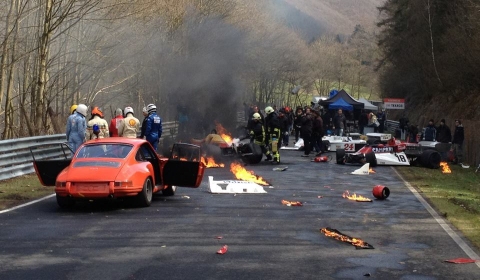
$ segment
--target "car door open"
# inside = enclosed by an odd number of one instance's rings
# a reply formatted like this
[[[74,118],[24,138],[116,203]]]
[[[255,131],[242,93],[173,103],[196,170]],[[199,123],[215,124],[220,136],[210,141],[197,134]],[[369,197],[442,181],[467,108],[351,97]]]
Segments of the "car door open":
[[[42,185],[47,186],[55,186],[57,176],[64,169],[69,166],[72,160],[73,152],[66,143],[56,143],[54,144],[44,144],[32,147],[30,147],[30,151],[33,159],[33,165],[36,173]]]
[[[164,185],[168,185],[182,187],[191,187],[195,188],[199,187],[203,178],[205,167],[201,162],[200,146],[183,143],[175,143],[172,148],[172,152],[169,159],[165,163],[162,169],[162,180]]]

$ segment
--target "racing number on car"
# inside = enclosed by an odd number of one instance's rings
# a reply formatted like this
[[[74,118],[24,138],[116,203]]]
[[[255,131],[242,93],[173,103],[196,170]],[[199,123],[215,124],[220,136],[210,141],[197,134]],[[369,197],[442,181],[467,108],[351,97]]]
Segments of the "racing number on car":
[[[354,146],[355,145],[351,143],[349,144],[344,144],[344,150],[347,151],[355,151]]]
[[[396,154],[395,155],[397,158],[399,162],[407,162],[407,160],[405,156],[404,155],[400,155]]]

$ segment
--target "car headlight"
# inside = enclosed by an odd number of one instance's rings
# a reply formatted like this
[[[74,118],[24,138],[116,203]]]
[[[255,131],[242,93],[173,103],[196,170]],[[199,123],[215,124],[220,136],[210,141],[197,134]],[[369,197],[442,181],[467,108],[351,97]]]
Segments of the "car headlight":
[[[56,181],[56,182],[55,186],[58,187],[65,188],[66,186],[66,182],[60,181]]]

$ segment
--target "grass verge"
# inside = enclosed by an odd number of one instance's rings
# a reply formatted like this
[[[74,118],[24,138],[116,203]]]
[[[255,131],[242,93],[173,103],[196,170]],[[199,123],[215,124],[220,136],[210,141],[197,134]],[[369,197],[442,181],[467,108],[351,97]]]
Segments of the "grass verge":
[[[442,215],[458,229],[480,250],[480,173],[475,173],[475,168],[472,167],[465,169],[460,166],[450,166],[452,173],[448,174],[443,174],[440,170],[408,167],[404,168],[397,168],[401,175],[421,193],[437,211],[441,215]]]
[[[2,210],[34,200],[54,193],[54,187],[45,187],[41,185],[36,175],[37,174],[31,174],[18,177],[7,180],[0,181],[0,210]]]

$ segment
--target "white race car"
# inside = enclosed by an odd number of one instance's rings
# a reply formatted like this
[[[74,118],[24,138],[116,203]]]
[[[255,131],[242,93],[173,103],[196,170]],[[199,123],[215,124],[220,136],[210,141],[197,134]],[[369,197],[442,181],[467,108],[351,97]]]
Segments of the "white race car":
[[[348,153],[352,153],[358,150],[367,144],[367,141],[360,139],[361,134],[357,133],[351,133],[346,136],[325,136],[321,139],[327,151],[335,152],[338,149],[342,149]]]

